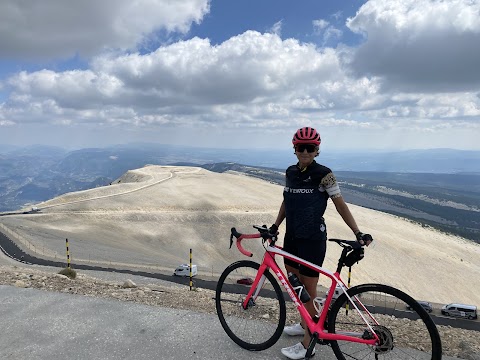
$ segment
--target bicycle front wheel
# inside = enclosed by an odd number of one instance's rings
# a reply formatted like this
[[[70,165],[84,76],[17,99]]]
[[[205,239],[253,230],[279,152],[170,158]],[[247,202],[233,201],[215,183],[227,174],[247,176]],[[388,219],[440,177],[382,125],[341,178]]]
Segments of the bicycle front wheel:
[[[381,358],[392,360],[408,359],[415,360],[440,360],[442,356],[441,340],[436,326],[430,316],[418,302],[403,292],[390,286],[378,284],[365,284],[350,288],[347,292],[361,312],[355,309],[345,294],[341,295],[331,307],[328,318],[328,331],[332,333],[356,334],[364,338],[372,338],[370,329],[360,315],[361,313],[380,340],[380,343],[374,346],[344,341],[331,341],[332,348],[338,360],[369,359],[377,360]]]
[[[274,276],[267,270],[263,275],[263,281],[256,297],[251,299],[246,309],[242,306],[243,302],[251,287],[260,266],[259,264],[251,261],[244,260],[233,263],[224,270],[217,284],[216,293],[216,311],[222,326],[230,338],[241,347],[253,351],[265,350],[275,344],[281,335],[286,322],[286,306],[282,291]]]

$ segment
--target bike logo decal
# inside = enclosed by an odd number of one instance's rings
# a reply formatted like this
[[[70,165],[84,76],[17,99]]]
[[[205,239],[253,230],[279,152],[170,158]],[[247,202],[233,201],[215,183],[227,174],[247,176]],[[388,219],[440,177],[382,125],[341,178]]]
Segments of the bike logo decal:
[[[287,291],[287,292],[291,298],[294,303],[295,306],[298,307],[300,306],[300,303],[298,302],[294,292],[291,290],[290,286],[288,286],[286,279],[283,277],[281,272],[276,272],[276,274],[278,278]]]

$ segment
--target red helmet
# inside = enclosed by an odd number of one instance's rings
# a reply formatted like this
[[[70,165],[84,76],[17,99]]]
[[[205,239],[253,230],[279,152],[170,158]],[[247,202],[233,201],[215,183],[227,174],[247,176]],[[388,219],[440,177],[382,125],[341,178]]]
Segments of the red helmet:
[[[320,145],[321,141],[320,135],[314,128],[308,127],[304,127],[299,129],[298,129],[296,133],[294,135],[292,141],[293,145],[302,144],[311,144]]]

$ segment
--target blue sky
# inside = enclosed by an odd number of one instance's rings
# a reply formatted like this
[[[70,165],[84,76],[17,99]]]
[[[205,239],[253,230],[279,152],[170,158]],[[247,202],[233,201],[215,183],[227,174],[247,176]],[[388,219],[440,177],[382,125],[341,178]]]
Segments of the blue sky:
[[[449,148],[480,150],[480,118],[480,2],[475,0],[304,1],[270,0],[259,1],[157,0],[111,0],[68,3],[61,0],[27,1],[4,0],[0,4],[0,89],[0,144],[24,145],[45,144],[74,148],[142,141],[211,147],[260,148],[289,148],[292,135],[298,127],[313,126],[321,132],[323,150]]]

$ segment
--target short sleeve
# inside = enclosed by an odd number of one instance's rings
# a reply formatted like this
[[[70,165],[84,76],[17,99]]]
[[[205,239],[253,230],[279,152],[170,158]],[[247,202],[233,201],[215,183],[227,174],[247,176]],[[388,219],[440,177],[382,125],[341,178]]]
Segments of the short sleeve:
[[[331,172],[330,172],[322,178],[320,182],[320,186],[326,191],[330,198],[334,199],[342,196],[340,190],[339,186],[335,177],[333,173]]]

